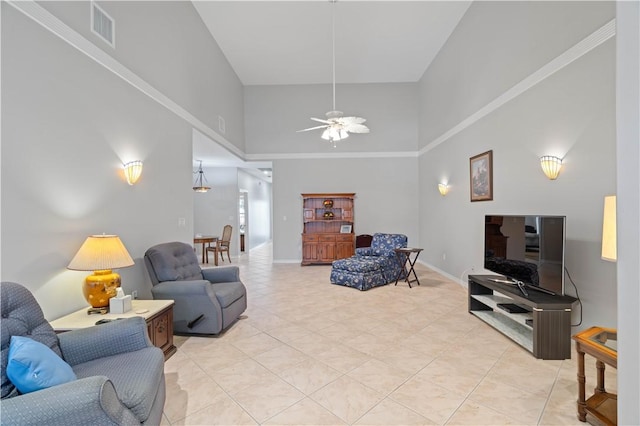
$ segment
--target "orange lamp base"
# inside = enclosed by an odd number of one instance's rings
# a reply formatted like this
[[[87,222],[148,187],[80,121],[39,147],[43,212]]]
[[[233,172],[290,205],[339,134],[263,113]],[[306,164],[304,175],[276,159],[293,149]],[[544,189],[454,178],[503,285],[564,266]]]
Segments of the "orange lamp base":
[[[86,277],[83,287],[83,294],[88,303],[94,308],[105,308],[109,306],[109,299],[116,296],[117,288],[120,287],[121,283],[120,275],[109,270],[99,270]]]

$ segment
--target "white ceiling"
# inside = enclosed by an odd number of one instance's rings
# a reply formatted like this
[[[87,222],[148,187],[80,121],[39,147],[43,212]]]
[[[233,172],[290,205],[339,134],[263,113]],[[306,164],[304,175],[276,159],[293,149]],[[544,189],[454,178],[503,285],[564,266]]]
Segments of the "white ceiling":
[[[336,59],[336,83],[360,83],[415,82],[419,80],[428,66],[451,34],[470,5],[471,1],[435,1],[425,0],[403,1],[379,1],[341,0],[333,4],[328,0],[275,1],[228,1],[208,0],[192,2],[243,85],[282,85],[332,83],[332,7],[335,13]],[[211,143],[194,143],[194,159],[202,159],[205,165],[223,165],[252,168],[249,164],[238,165],[236,157],[220,147],[211,147]]]
[[[332,79],[332,39],[331,22],[332,8],[335,8],[336,56],[336,83],[417,82],[470,6],[470,1],[357,1],[343,0],[333,3],[328,0],[283,1],[193,1],[196,9],[244,85],[276,85],[330,83]]]

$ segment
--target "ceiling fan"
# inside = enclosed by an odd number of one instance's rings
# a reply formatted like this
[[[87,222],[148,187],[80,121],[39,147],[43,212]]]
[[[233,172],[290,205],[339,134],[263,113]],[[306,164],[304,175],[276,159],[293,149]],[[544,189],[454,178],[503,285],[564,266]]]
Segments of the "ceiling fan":
[[[332,85],[333,91],[333,110],[326,113],[326,119],[322,119],[311,117],[311,120],[322,123],[322,125],[297,131],[302,132],[319,129],[325,129],[320,138],[330,141],[336,148],[336,142],[348,137],[350,133],[369,133],[369,128],[363,124],[367,120],[361,117],[356,117],[352,116],[344,117],[342,111],[336,110],[336,102],[335,87],[336,83],[335,72],[335,4],[338,0],[329,0],[332,4],[332,49],[333,81]]]

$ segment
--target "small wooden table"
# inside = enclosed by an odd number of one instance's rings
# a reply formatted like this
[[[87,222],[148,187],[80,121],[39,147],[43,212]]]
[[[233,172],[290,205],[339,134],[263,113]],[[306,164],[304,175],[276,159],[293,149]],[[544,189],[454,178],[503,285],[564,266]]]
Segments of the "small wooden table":
[[[50,322],[54,330],[59,333],[90,327],[95,325],[96,321],[104,319],[113,320],[120,318],[128,318],[138,316],[143,317],[147,324],[147,329],[150,339],[155,346],[163,350],[165,356],[165,360],[172,356],[177,350],[173,342],[173,300],[143,300],[137,299],[132,301],[132,309],[126,313],[116,314],[88,315],[86,307]]]
[[[202,263],[208,263],[208,252],[205,247],[205,243],[209,248],[211,243],[215,243],[219,237],[215,236],[195,236],[194,239],[194,245],[202,243]],[[217,256],[214,262],[216,266],[218,265]]]
[[[420,284],[417,275],[414,269],[414,267],[420,252],[424,250],[421,248],[398,248],[394,250],[400,262],[403,266],[396,278],[395,286],[397,284],[402,274],[402,270],[406,272],[405,280],[411,289],[411,283],[416,281],[419,286]],[[415,253],[415,256],[412,261],[410,257],[412,253]],[[411,273],[413,273],[414,278],[412,281],[410,277]],[[407,272],[407,263],[410,267]]]
[[[583,422],[588,420],[587,415],[591,415],[598,420],[593,424],[604,424],[610,426],[617,425],[617,395],[606,392],[604,381],[605,363],[617,369],[617,330],[609,328],[597,327],[592,327],[573,336],[578,357],[578,370],[577,374],[579,389],[577,405],[578,419]],[[585,353],[596,358],[597,378],[597,385],[592,396],[585,400]]]

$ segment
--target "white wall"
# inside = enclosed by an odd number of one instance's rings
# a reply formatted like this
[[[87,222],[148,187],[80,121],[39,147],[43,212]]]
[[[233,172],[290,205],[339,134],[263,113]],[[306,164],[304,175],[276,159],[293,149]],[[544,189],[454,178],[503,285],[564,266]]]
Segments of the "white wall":
[[[584,306],[584,319],[581,328],[597,325],[616,327],[616,277],[615,266],[600,259],[600,246],[603,196],[615,192],[615,41],[610,39],[438,145],[425,150],[419,161],[421,191],[420,208],[420,241],[428,241],[421,260],[463,281],[471,268],[481,272],[483,263],[483,222],[485,214],[567,215],[566,266],[575,282]],[[449,130],[442,123],[453,127],[518,82],[613,18],[613,5],[600,3],[504,2],[480,2],[472,5],[452,36],[421,80],[420,145],[427,147],[437,137]],[[494,201],[471,203],[469,199],[469,157],[493,149]],[[538,157],[548,154],[564,157],[565,164],[558,180],[550,181],[541,173]],[[438,195],[436,183],[446,179],[452,187],[446,198]],[[574,294],[570,281],[566,280],[567,293]],[[469,94],[468,98],[460,95],[461,86]],[[445,79],[442,70],[454,70]],[[579,321],[577,309],[572,320]],[[558,17],[568,18],[564,24]]]
[[[377,232],[402,233],[408,236],[410,245],[419,245],[418,222],[418,171],[416,158],[356,158],[350,159],[316,160],[274,160],[273,165],[273,220],[274,236],[273,253],[274,261],[288,262],[301,261],[302,207],[301,193],[321,193],[326,192],[347,193],[356,192],[354,205],[354,225],[353,230],[355,234],[373,234]]]

